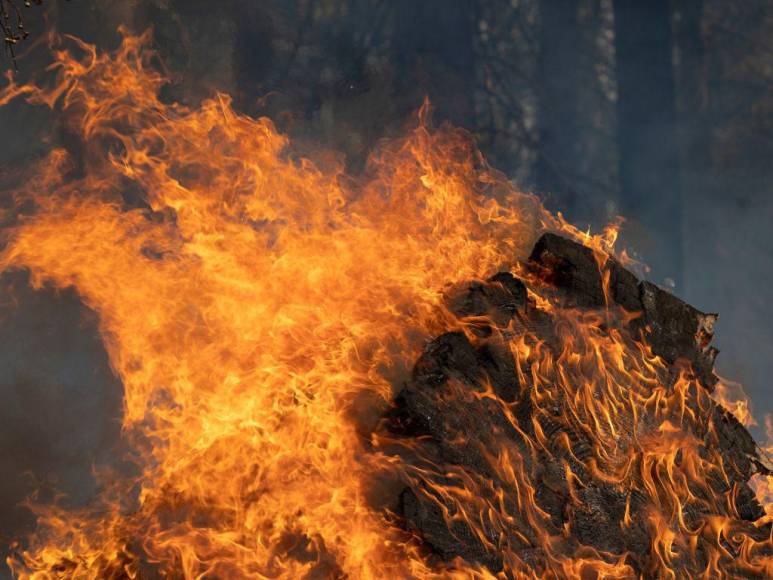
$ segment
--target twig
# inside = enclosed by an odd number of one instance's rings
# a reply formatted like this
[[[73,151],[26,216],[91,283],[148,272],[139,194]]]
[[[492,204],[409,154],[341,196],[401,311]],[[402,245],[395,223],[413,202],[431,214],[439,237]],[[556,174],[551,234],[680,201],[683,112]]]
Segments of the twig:
[[[14,69],[18,69],[17,65],[15,48],[18,43],[26,39],[30,35],[24,26],[24,22],[22,12],[17,4],[16,0],[0,0],[0,30],[3,35],[6,51],[13,65]],[[30,0],[24,0],[24,7],[28,8],[34,3]],[[43,0],[34,0],[35,5],[42,5]]]

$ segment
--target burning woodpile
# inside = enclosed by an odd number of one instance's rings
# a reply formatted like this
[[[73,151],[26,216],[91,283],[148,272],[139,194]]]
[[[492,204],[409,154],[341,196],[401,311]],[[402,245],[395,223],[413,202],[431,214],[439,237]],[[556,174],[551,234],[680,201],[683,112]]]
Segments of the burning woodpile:
[[[593,236],[579,231],[487,165],[464,132],[449,126],[431,129],[424,108],[409,134],[381,144],[362,174],[352,175],[324,154],[318,162],[299,156],[270,120],[238,113],[222,92],[194,107],[168,101],[160,92],[166,83],[142,37],[127,36],[113,55],[78,40],[55,52],[47,82],[5,85],[0,104],[19,99],[55,110],[73,143],[49,150],[9,197],[0,253],[0,272],[26,270],[33,287],[71,288],[96,315],[110,365],[123,387],[122,435],[131,450],[132,471],[102,469],[100,495],[80,510],[54,503],[33,504],[38,530],[15,545],[7,564],[18,578],[578,578],[773,577],[771,520],[748,483],[769,474],[765,457],[742,425],[711,397],[723,383],[714,375],[713,314],[704,314],[627,270],[630,261],[614,248],[616,224]]]
[[[449,298],[449,307],[466,330],[442,334],[428,345],[414,367],[412,378],[398,395],[387,424],[392,433],[411,442],[404,455],[411,457],[420,476],[401,493],[399,512],[408,528],[417,532],[435,557],[449,563],[456,558],[480,564],[494,574],[527,568],[539,574],[554,573],[562,555],[585,552],[608,562],[608,569],[591,560],[563,573],[617,575],[616,565],[625,562],[636,577],[658,577],[671,568],[679,575],[722,574],[765,577],[771,570],[748,568],[737,559],[741,551],[770,538],[770,524],[754,525],[765,514],[748,483],[753,473],[768,473],[755,441],[735,417],[707,396],[717,382],[712,369],[717,350],[710,346],[715,315],[702,313],[649,282],[641,282],[612,258],[601,262],[590,248],[550,233],[543,235],[528,260],[527,277],[555,297],[556,309],[537,306],[523,281],[506,272],[460,288]],[[635,350],[631,341],[642,340],[664,363],[655,374],[663,387],[654,399],[645,373],[629,372],[625,380],[587,391],[587,376],[548,375],[530,365],[575,357],[582,362],[590,346],[579,341],[567,349],[567,339],[580,335],[567,326],[566,316],[591,317],[599,333],[620,332],[620,342]],[[678,519],[682,531],[667,538],[657,518],[669,513]],[[524,353],[523,345],[542,352],[536,360]],[[686,380],[694,381],[691,391],[684,390]]]

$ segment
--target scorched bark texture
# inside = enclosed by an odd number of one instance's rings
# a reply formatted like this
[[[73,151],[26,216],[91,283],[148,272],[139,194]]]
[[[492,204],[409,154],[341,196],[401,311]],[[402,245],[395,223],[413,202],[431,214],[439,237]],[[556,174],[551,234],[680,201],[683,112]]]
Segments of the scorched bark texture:
[[[557,539],[556,551],[571,554],[585,545],[610,554],[629,554],[628,564],[645,577],[657,573],[648,555],[652,541],[646,524],[650,498],[637,489],[644,487],[639,474],[628,492],[593,473],[594,449],[593,433],[572,411],[562,392],[553,392],[549,408],[534,409],[529,368],[518,368],[508,342],[518,335],[559,355],[561,344],[555,314],[540,310],[528,296],[526,284],[509,273],[500,273],[488,280],[469,283],[450,295],[447,308],[470,330],[445,333],[429,343],[416,363],[411,378],[398,395],[385,423],[392,436],[412,442],[404,453],[426,474],[401,492],[399,510],[406,528],[416,534],[435,557],[448,564],[458,557],[497,572],[512,570],[514,562],[539,571],[546,557],[533,530],[541,528]],[[663,380],[668,384],[681,371],[693,372],[697,384],[710,391],[717,381],[712,368],[717,351],[709,346],[716,315],[704,314],[648,282],[642,282],[614,259],[598,256],[590,248],[550,233],[537,242],[526,268],[533,282],[542,283],[560,307],[574,311],[601,311],[616,302],[632,315],[622,320],[633,341],[643,339],[667,366]],[[764,514],[747,482],[752,474],[764,469],[754,440],[736,418],[706,395],[687,402],[700,417],[711,416],[711,421],[688,422],[686,429],[705,445],[707,452],[720,454],[728,478],[709,477],[713,491],[722,494],[735,487],[738,517],[748,522],[749,534],[767,536],[769,529],[755,530],[751,523]],[[504,461],[514,470],[530,474],[535,497],[528,497],[497,465],[493,450],[510,450]],[[640,417],[630,417],[620,440],[621,450],[634,449],[634,432],[656,427],[655,419],[643,410]],[[707,514],[699,502],[685,504],[684,521],[693,524]],[[486,505],[501,505],[500,513],[522,515],[505,521],[496,514],[483,515]],[[447,493],[447,489],[476,489],[476,497]],[[583,484],[578,486],[567,478],[567,465]],[[530,443],[540,438],[548,443],[544,449]],[[608,276],[608,294],[605,298],[604,276]]]

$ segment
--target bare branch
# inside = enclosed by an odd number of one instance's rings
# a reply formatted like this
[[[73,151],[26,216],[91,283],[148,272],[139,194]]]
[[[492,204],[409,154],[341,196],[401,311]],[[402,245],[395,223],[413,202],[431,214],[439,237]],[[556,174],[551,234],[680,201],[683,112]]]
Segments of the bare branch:
[[[6,51],[14,67],[17,68],[15,48],[17,44],[26,39],[29,35],[28,31],[25,29],[22,11],[18,5],[16,0],[0,0],[0,30],[2,33]],[[37,5],[42,5],[43,0],[24,0],[24,8],[29,8],[33,3]]]

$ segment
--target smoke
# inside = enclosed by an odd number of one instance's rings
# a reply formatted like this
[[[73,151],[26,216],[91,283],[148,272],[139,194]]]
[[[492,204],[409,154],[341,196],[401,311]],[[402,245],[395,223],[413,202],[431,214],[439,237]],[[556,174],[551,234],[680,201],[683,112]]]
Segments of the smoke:
[[[0,276],[0,345],[0,397],[4,403],[0,406],[0,491],[0,544],[4,553],[10,542],[33,530],[34,518],[21,503],[35,492],[47,498],[53,493],[62,494],[63,505],[77,506],[86,503],[98,489],[91,468],[115,463],[121,458],[120,442],[121,385],[111,372],[96,326],[95,315],[83,306],[73,291],[31,290],[27,274],[16,273]]]
[[[773,286],[773,251],[770,226],[773,221],[773,201],[768,190],[747,191],[748,201],[740,204],[737,196],[743,182],[723,195],[707,199],[703,192],[693,192],[693,199],[700,200],[691,206],[690,223],[684,234],[692,245],[685,258],[685,287],[680,293],[697,307],[720,313],[715,342],[722,352],[717,359],[717,370],[721,375],[742,383],[752,402],[752,410],[758,421],[773,410],[773,396],[770,389],[771,363],[773,359],[773,307],[770,298],[770,290]]]
[[[97,488],[91,467],[120,458],[121,386],[109,368],[93,315],[71,291],[31,290],[23,273],[0,278],[0,473],[0,546],[32,529],[33,517],[19,503],[36,489],[63,491],[72,504],[85,503]],[[155,24],[157,44],[168,66],[176,71],[186,87],[175,89],[188,97],[218,88],[236,93],[246,109],[275,88],[272,82],[297,89],[300,98],[287,91],[273,98],[274,111],[292,111],[300,120],[292,129],[322,139],[353,156],[370,145],[397,121],[387,88],[393,82],[387,54],[361,42],[336,45],[336,53],[314,54],[294,43],[305,22],[301,16],[282,12],[270,23],[263,22],[255,43],[276,57],[273,61],[235,52],[254,49],[233,37],[244,22],[261,20],[248,9],[242,22],[234,23],[242,2],[229,3],[232,12],[219,13],[213,26],[207,25],[212,2],[135,2],[136,12],[112,2],[100,8],[90,8],[74,3],[59,10],[58,28],[107,45],[113,42],[114,23],[121,21],[142,29],[149,21]],[[719,142],[718,148],[739,148],[739,155],[751,156],[751,171],[737,161],[726,172],[720,163],[715,168],[722,179],[706,188],[689,179],[682,182],[684,214],[681,237],[684,284],[674,292],[702,310],[721,313],[715,342],[722,351],[716,364],[720,374],[744,384],[758,420],[773,410],[773,395],[768,386],[773,358],[773,263],[770,146],[755,149],[749,136],[734,134]],[[0,109],[0,123],[5,137],[0,146],[0,182],[16,178],[11,170],[50,147],[44,138],[52,123],[48,113],[15,104]],[[47,62],[42,46],[20,61],[23,75]],[[316,68],[320,77],[303,82],[305,70]],[[733,97],[737,89],[729,85],[722,87],[722,98]],[[292,51],[302,59],[290,67],[286,58]],[[41,30],[43,20],[36,20],[28,28]],[[656,266],[663,256],[644,256]],[[514,175],[519,167],[500,167]],[[179,34],[186,29],[189,33],[182,43]],[[249,82],[258,75],[267,82]],[[326,90],[333,96],[321,102]],[[318,101],[306,96],[316,93]]]

